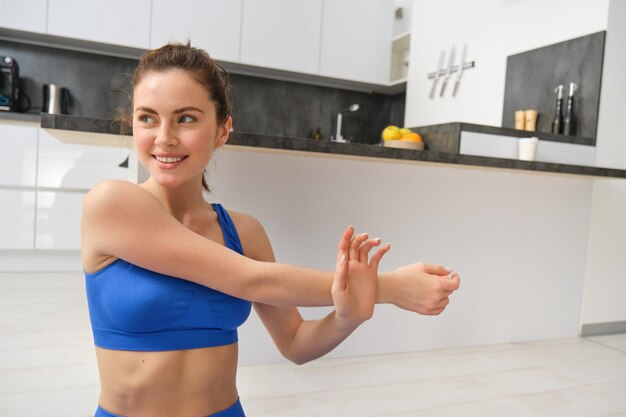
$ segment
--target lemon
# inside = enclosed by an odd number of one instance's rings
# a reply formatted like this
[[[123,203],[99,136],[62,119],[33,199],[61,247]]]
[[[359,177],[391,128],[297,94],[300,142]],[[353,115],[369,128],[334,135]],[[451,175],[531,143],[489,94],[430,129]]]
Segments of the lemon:
[[[388,126],[383,130],[382,135],[383,140],[396,140],[401,139],[402,135],[399,128],[397,126],[391,125],[389,126]]]
[[[401,128],[400,131],[401,135],[403,136],[407,134],[412,133],[412,131],[410,129],[406,128]]]

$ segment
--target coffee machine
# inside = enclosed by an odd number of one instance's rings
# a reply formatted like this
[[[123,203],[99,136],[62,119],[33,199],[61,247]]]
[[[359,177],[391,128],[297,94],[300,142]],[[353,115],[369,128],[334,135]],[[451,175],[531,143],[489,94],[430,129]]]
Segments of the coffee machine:
[[[18,111],[19,91],[19,68],[17,62],[11,56],[0,57],[0,111]]]

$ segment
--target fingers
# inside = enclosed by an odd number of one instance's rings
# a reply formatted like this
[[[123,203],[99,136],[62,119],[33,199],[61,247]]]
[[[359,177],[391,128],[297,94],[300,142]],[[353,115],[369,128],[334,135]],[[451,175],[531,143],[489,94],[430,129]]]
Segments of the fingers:
[[[381,244],[382,240],[380,238],[372,239],[368,239],[368,233],[357,234],[350,244],[350,254],[349,259],[354,261],[358,261],[364,263],[368,263],[369,254],[372,249],[377,246]],[[386,248],[382,253],[378,254],[378,262],[380,259],[390,248]]]
[[[352,237],[354,233],[354,228],[351,224],[344,232],[339,242],[338,249],[338,259],[340,258],[342,254],[348,254],[348,251],[350,247]]]
[[[458,274],[453,272],[448,275],[444,277],[440,277],[441,286],[444,291],[451,292],[455,291],[459,288],[460,284],[460,278]]]
[[[336,289],[343,289],[347,287],[349,265],[347,257],[347,252],[344,252],[338,257],[332,286]]]
[[[356,235],[352,240],[351,245],[350,243],[349,258],[347,259],[358,261],[360,260],[360,249],[362,244],[366,241],[368,237],[368,233],[362,233]]]
[[[359,251],[359,261],[367,263],[368,261],[369,253],[373,247],[380,245],[382,239],[378,238],[376,239],[370,239],[361,244]]]
[[[386,243],[386,244],[377,250],[371,258],[370,265],[370,266],[376,270],[378,270],[379,264],[383,256],[389,251],[391,247],[391,243]]]
[[[367,263],[368,259],[369,253],[373,247],[377,246],[381,243],[380,239],[368,239],[368,234],[366,233],[355,235],[355,230],[353,226],[349,226],[344,232],[339,242],[337,256],[338,262],[342,255],[346,254],[346,260],[353,260]]]
[[[349,226],[344,232],[339,242],[336,267],[333,283],[333,287],[341,289],[345,288],[347,284],[348,266],[348,253],[354,231],[354,226]]]
[[[430,310],[426,315],[433,315],[431,316],[440,315],[445,309],[445,307],[441,308],[435,309],[434,310]]]
[[[443,266],[437,265],[427,264],[423,264],[422,263],[424,272],[428,273],[428,274],[441,276],[448,275],[453,271],[451,268]]]
[[[368,233],[363,233],[354,235],[355,230],[353,226],[349,226],[344,232],[338,246],[338,261],[339,263],[342,256],[346,254],[345,261],[346,263],[350,260],[366,263],[368,263],[369,252],[375,247],[381,244],[381,239],[368,239]],[[389,243],[378,249],[372,257],[369,265],[377,269],[378,269],[381,258],[390,250],[390,245]],[[431,266],[425,265],[425,269]]]
[[[460,280],[459,275],[450,268],[438,265],[427,264],[423,264],[423,270],[427,273],[433,275],[439,276],[442,284],[442,288],[446,291],[450,293],[458,289],[460,284]]]
[[[437,302],[432,304],[424,313],[426,315],[438,315],[442,313],[446,308],[450,301],[448,297],[446,296]]]

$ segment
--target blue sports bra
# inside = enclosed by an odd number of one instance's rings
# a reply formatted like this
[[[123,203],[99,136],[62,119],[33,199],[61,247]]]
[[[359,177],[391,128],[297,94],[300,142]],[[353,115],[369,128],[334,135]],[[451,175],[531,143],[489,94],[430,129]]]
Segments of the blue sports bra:
[[[88,305],[95,346],[116,350],[145,351],[158,351],[200,348],[226,345],[238,342],[237,328],[245,322],[251,312],[251,303],[192,282],[151,271],[132,264],[120,258],[96,273],[85,273]],[[226,246],[243,255],[243,251],[236,228],[226,210],[219,204],[212,204],[221,226]]]

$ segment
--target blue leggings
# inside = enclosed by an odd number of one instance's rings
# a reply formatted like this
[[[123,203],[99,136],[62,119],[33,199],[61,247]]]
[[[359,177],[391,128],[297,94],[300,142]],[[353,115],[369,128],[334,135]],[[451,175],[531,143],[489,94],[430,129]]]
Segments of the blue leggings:
[[[231,406],[223,410],[213,414],[207,417],[245,417],[244,411],[238,398],[237,401]],[[111,413],[98,406],[94,417],[124,417],[119,415]]]

